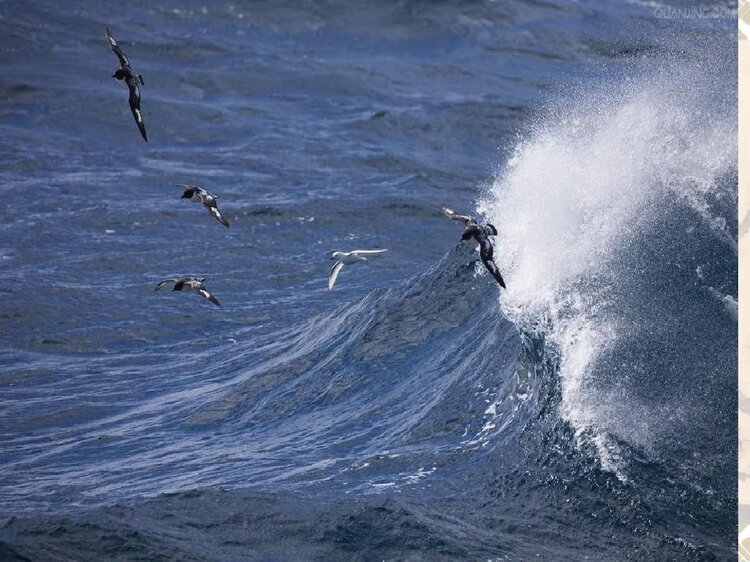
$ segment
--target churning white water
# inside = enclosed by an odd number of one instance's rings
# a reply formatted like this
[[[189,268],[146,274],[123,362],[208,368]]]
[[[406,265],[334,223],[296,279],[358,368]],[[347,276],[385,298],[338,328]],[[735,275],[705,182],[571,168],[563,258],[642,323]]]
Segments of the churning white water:
[[[718,102],[727,94],[714,91],[715,83],[702,68],[655,73],[579,95],[547,112],[522,139],[482,200],[478,210],[500,229],[496,241],[496,261],[509,286],[499,297],[504,314],[523,331],[543,331],[547,342],[558,355],[561,390],[561,415],[574,429],[578,438],[595,447],[603,467],[625,478],[612,434],[649,447],[649,421],[656,414],[631,405],[621,389],[608,391],[594,384],[598,366],[630,327],[621,325],[615,310],[629,305],[615,289],[623,284],[623,276],[637,274],[635,251],[645,230],[658,218],[680,206],[690,206],[716,235],[730,245],[737,245],[723,218],[712,213],[711,203],[717,196],[736,197],[730,181],[721,181],[735,169],[737,154],[736,110],[730,97],[725,105]]]

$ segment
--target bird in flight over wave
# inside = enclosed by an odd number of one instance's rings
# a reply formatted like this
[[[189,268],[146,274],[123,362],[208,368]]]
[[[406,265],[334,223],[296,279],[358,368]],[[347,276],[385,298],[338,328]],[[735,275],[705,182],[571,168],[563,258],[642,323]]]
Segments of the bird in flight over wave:
[[[493,259],[493,246],[488,236],[497,236],[497,230],[493,224],[479,225],[473,217],[456,213],[447,207],[442,207],[443,214],[450,219],[464,222],[464,230],[461,237],[463,242],[473,237],[479,245],[480,251],[480,256],[486,268],[494,277],[501,287],[506,288],[503,278]]]
[[[332,289],[343,266],[361,262],[367,261],[367,256],[371,257],[387,251],[387,249],[377,249],[375,250],[355,250],[348,252],[343,252],[335,251],[331,253],[331,259],[335,261],[330,271],[328,279],[328,290]]]
[[[213,217],[224,226],[228,228],[231,227],[227,219],[223,217],[218,208],[217,203],[218,196],[215,195],[198,186],[186,184],[180,184],[179,186],[185,188],[181,198],[186,198],[196,202],[200,201],[208,210]]]
[[[170,283],[174,283],[173,291],[181,291],[186,287],[194,289],[200,295],[217,306],[221,306],[219,302],[205,287],[203,283],[206,278],[190,277],[186,277],[184,278],[169,278],[161,281],[156,285],[155,290],[158,291],[164,286]]]
[[[106,36],[109,46],[116,55],[120,63],[120,67],[113,73],[112,77],[118,80],[124,81],[127,85],[129,90],[129,102],[130,108],[140,132],[146,142],[148,141],[140,105],[141,98],[139,86],[144,84],[143,78],[140,74],[136,74],[131,68],[129,60],[110,32],[109,28],[106,28]]]

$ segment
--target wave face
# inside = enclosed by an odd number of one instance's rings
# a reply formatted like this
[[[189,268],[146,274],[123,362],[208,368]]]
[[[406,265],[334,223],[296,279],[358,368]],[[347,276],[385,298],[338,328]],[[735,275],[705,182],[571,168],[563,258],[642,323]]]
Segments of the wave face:
[[[0,422],[0,559],[178,558],[187,560],[288,559],[660,559],[707,560],[734,557],[736,499],[736,63],[734,19],[658,20],[653,3],[547,2],[365,2],[210,4],[187,0],[178,7],[137,2],[121,22],[109,21],[120,5],[39,3],[20,10],[11,34],[16,59],[0,82],[9,110],[1,115],[0,193],[14,204],[0,211]],[[509,288],[501,291],[485,271],[472,244],[458,242],[460,226],[439,216],[439,206],[468,209],[482,186],[474,211],[498,226],[495,256]],[[126,105],[126,93],[106,81],[114,61],[102,35],[108,24],[144,77],[143,108],[151,142],[142,143]],[[218,193],[232,229],[224,229],[166,187],[180,181],[199,183]],[[153,283],[173,273],[202,274],[224,306],[213,308],[191,294],[154,293]],[[327,250],[386,246],[390,251],[370,263],[344,267],[334,291],[326,291]],[[80,89],[87,90],[87,114],[81,115]],[[79,69],[80,84],[70,84],[70,68]]]

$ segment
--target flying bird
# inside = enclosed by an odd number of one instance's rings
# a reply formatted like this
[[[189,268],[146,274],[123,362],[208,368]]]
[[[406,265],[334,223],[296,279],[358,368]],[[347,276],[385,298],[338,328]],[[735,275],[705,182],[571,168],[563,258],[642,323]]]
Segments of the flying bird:
[[[139,86],[144,84],[143,78],[140,74],[136,74],[131,68],[129,60],[110,32],[109,28],[106,28],[106,36],[109,46],[119,59],[120,67],[112,75],[113,78],[123,81],[127,84],[129,91],[129,102],[130,108],[140,132],[146,142],[148,141],[143,118],[140,106],[140,91]]]
[[[203,284],[206,278],[190,277],[186,277],[184,278],[170,278],[162,280],[156,285],[155,290],[158,291],[164,286],[170,283],[174,283],[173,291],[181,291],[186,287],[194,289],[200,295],[217,306],[221,306],[218,300],[207,290]]]
[[[443,215],[453,220],[458,220],[464,222],[464,230],[460,240],[465,241],[473,237],[479,245],[481,259],[487,269],[493,276],[501,287],[506,288],[503,278],[493,259],[494,249],[489,237],[497,235],[497,230],[493,224],[478,225],[476,221],[473,217],[456,213],[447,207],[442,207]]]
[[[335,251],[331,253],[331,259],[336,260],[330,271],[328,279],[328,290],[332,289],[343,266],[353,264],[359,262],[367,261],[367,256],[373,256],[387,251],[387,249],[379,249],[375,250],[355,250],[348,252],[343,252]]]
[[[186,198],[196,202],[200,201],[208,210],[213,217],[224,226],[228,228],[230,227],[228,220],[223,217],[218,209],[217,202],[218,196],[211,193],[198,186],[186,184],[181,184],[178,186],[185,188],[181,198]]]

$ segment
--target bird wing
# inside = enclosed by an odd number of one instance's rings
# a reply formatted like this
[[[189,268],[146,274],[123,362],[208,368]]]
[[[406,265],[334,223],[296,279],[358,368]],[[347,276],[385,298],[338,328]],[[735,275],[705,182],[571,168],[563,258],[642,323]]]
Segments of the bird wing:
[[[119,59],[121,66],[129,66],[129,61],[127,57],[122,50],[110,32],[109,28],[106,28],[106,36],[109,46]]]
[[[200,294],[200,295],[214,304],[218,306],[221,306],[219,302],[205,287],[201,286],[200,287],[195,290]]]
[[[351,255],[358,257],[369,255],[379,254],[387,251],[387,249],[377,249],[375,250],[355,250],[349,253]]]
[[[161,289],[164,286],[169,283],[175,283],[179,280],[175,279],[170,279],[172,278],[168,279],[165,279],[161,281],[156,285],[155,290],[157,291]]]
[[[196,192],[196,190],[193,186],[189,186],[181,185],[179,186],[184,188],[184,190],[181,198],[187,198],[192,199],[193,196]]]
[[[199,186],[191,184],[176,184],[180,187],[191,190],[196,191],[204,195],[208,195],[208,192],[204,189]]]
[[[136,81],[133,79],[127,81],[130,94],[129,99],[129,104],[135,120],[140,132],[145,140],[148,141],[143,118],[140,107],[140,91]]]
[[[490,259],[483,262],[488,270],[493,276],[502,288],[506,289],[506,286],[502,276],[494,261]]]
[[[442,210],[444,215],[452,220],[459,220],[465,223],[474,222],[473,218],[467,215],[463,215],[456,213],[447,207],[443,207]]]
[[[179,186],[191,191],[191,192],[196,193],[201,197],[201,201],[205,204],[213,199],[214,200],[218,199],[218,196],[214,195],[203,188],[199,186],[191,184],[178,184]]]
[[[329,274],[328,281],[328,287],[330,291],[336,282],[338,275],[343,266],[342,262],[337,260],[332,267]]]
[[[223,225],[228,228],[230,227],[228,220],[223,217],[220,212],[214,201],[213,205],[207,206],[209,211],[215,219]]]

